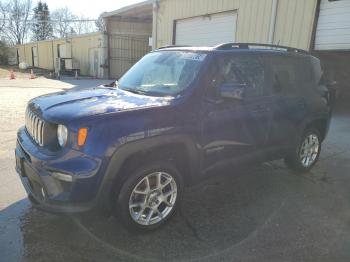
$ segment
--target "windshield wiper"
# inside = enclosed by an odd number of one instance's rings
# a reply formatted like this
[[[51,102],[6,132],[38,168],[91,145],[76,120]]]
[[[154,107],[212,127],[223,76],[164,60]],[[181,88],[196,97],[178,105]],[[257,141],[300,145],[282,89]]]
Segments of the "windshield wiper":
[[[136,94],[144,95],[148,95],[148,94],[147,92],[135,89],[121,88],[122,90]]]
[[[174,96],[170,94],[169,94],[154,92],[141,90],[139,89],[119,88],[122,90],[136,94],[148,96],[155,97],[161,97]]]

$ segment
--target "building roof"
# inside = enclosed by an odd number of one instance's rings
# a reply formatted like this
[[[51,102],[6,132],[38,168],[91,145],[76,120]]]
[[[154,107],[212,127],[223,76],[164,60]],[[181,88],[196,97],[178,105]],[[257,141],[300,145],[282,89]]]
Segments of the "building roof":
[[[142,2],[127,6],[114,11],[108,12],[103,13],[102,16],[104,18],[115,16],[120,17],[128,17],[146,19],[150,19],[152,18],[153,6],[153,0],[148,0]]]
[[[70,35],[64,38],[55,38],[43,40],[27,42],[27,43],[12,45],[15,47],[27,45],[31,45],[39,43],[48,42],[52,42],[65,41],[73,39],[80,38],[98,36],[98,35],[102,36],[105,34],[102,32],[91,32],[93,33],[89,33],[74,35]]]

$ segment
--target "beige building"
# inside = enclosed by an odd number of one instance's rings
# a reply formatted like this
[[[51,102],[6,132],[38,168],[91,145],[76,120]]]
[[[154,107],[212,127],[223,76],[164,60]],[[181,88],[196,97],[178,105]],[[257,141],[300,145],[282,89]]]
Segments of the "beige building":
[[[348,60],[350,47],[350,39],[347,33],[350,28],[350,23],[347,14],[350,9],[350,0],[149,0],[103,14],[106,24],[106,32],[79,36],[73,38],[44,41],[18,46],[18,62],[26,61],[29,65],[53,70],[57,57],[70,58],[79,63],[81,74],[118,79],[136,62],[150,50],[169,45],[213,46],[225,42],[241,42],[284,45],[309,50],[322,57],[327,62],[333,60],[327,66],[334,68],[335,62],[343,58],[345,64]],[[334,59],[334,54],[340,54]]]
[[[315,18],[317,0],[189,0],[149,0],[108,13],[104,15],[107,26],[109,73],[110,78],[118,78],[140,58],[150,50],[149,44],[154,49],[164,46],[175,45],[213,46],[225,42],[241,42],[264,43],[284,45],[310,50]]]
[[[290,46],[309,50],[315,16],[315,12],[318,0],[213,0],[160,0],[155,2],[154,7],[154,23],[153,28],[156,47],[167,45],[176,44],[214,45],[224,42],[244,42],[277,44]]]
[[[65,66],[68,70],[78,69],[82,75],[88,75],[96,77],[106,77],[106,69],[102,66],[107,63],[106,50],[107,50],[106,37],[102,32],[82,35],[74,36],[63,39],[46,40],[20,45],[14,47],[15,52],[13,52],[17,57],[17,63],[25,62],[32,67],[41,68],[54,71],[59,66],[57,63],[58,58],[62,58],[59,60],[64,60]]]

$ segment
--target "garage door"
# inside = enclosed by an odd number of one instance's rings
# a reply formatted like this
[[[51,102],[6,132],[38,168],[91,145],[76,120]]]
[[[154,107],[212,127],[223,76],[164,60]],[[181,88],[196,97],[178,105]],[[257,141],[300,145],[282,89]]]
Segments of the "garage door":
[[[237,15],[236,12],[226,12],[228,13],[223,13],[203,16],[201,17],[190,18],[176,21],[176,25],[175,44],[180,45],[207,46],[213,46],[221,43],[230,42],[235,42],[236,26]]]
[[[315,50],[335,50],[350,49],[350,0],[337,0],[339,1],[331,0],[321,0],[320,11],[317,28],[316,34],[315,45]]]

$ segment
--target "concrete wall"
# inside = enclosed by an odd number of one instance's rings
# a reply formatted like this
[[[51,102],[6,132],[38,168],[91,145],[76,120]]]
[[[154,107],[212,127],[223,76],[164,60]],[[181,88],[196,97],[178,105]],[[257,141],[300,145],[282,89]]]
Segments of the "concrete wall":
[[[71,39],[72,55],[73,58],[79,61],[80,65],[81,74],[86,75],[96,76],[102,77],[106,77],[106,73],[102,67],[99,66],[107,63],[107,44],[106,39],[107,39],[106,35],[102,34],[96,34],[88,36],[80,37],[76,37]],[[94,58],[94,53],[97,52],[98,65],[96,71],[93,70]]]
[[[71,37],[66,39],[58,39],[42,41],[15,46],[14,49],[18,48],[19,52],[19,62],[26,62],[31,66],[33,65],[32,54],[32,47],[36,45],[38,53],[39,68],[54,70],[55,62],[58,55],[58,45],[67,45],[67,52],[71,58],[79,62],[80,66],[80,71],[82,75],[87,75],[96,76],[96,72],[92,74],[91,65],[93,62],[93,56],[91,55],[94,51],[98,51],[98,61],[99,65],[106,63],[106,48],[107,50],[106,36],[101,33],[92,33],[94,34],[89,34]],[[100,77],[105,77],[105,73],[103,69],[99,67],[97,74]]]
[[[317,0],[279,0],[277,15],[276,25],[276,29],[274,37],[274,43],[278,43],[289,46],[296,47],[308,50],[310,49],[310,45],[316,12]]]
[[[40,68],[49,69],[53,69],[54,65],[53,55],[53,41],[45,41],[41,42],[37,42],[37,45],[39,65]]]
[[[238,16],[236,38],[236,42],[252,42],[267,43],[268,39],[273,0],[160,0],[157,21],[157,47],[172,44],[173,36],[173,28],[175,20],[233,10],[237,10]],[[317,0],[278,0],[278,4],[276,22],[276,26],[273,39],[273,43],[282,45],[286,45],[305,49],[309,49],[316,8]]]

